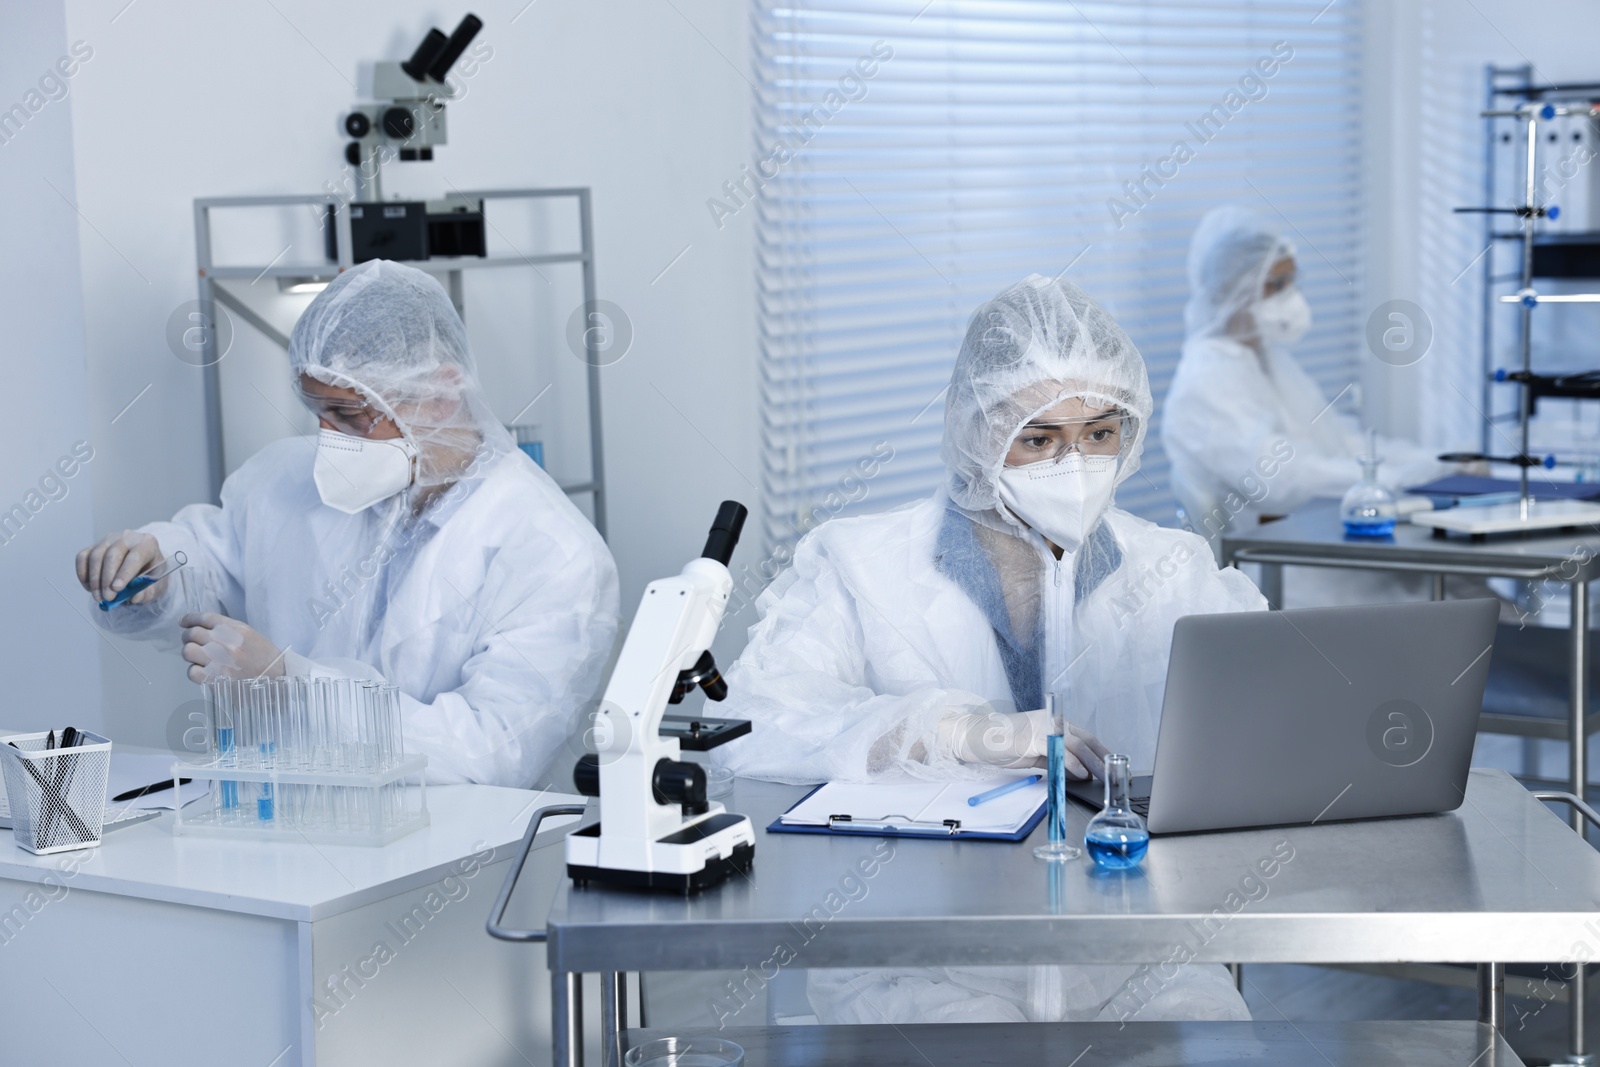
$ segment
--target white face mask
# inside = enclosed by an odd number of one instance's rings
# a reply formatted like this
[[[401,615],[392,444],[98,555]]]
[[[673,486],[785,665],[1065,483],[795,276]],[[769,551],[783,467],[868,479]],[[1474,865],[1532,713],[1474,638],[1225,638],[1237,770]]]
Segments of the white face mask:
[[[1064,552],[1076,552],[1110,506],[1115,488],[1118,460],[1116,456],[1086,456],[1078,452],[1070,452],[1059,461],[1048,460],[1022,466],[1003,468],[999,476],[1000,499],[1011,512]]]
[[[407,439],[374,440],[353,436],[324,428],[319,433],[314,471],[314,480],[322,501],[329,506],[348,514],[355,514],[406,489],[413,481],[416,449]]]
[[[1303,338],[1312,324],[1311,310],[1304,296],[1297,288],[1291,287],[1259,301],[1254,305],[1252,313],[1260,338],[1268,344],[1279,345],[1293,345]]]

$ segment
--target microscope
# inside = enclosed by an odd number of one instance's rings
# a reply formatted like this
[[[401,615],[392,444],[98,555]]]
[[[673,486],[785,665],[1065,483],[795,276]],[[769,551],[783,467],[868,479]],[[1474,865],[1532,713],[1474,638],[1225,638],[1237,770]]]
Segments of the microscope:
[[[701,556],[689,562],[678,576],[654,581],[646,588],[597,713],[594,734],[596,751],[581,757],[573,775],[579,792],[600,798],[600,822],[573,832],[566,840],[567,873],[576,882],[690,894],[718,884],[734,871],[748,872],[754,860],[754,831],[748,816],[726,813],[721,804],[708,801],[706,774],[699,764],[678,760],[682,750],[706,751],[750,732],[749,721],[666,715],[668,705],[678,704],[698,686],[710,700],[722,701],[728,691],[709,650],[725,611],[733,584],[728,565],[748,511],[736,501],[723,501]]]
[[[357,105],[344,116],[343,131],[352,139],[345,148],[345,161],[353,168],[356,184],[350,211],[353,260],[360,263],[373,258],[420,260],[442,256],[486,256],[482,200],[455,196],[435,201],[383,201],[382,162],[397,157],[400,162],[432,161],[434,149],[447,143],[446,102],[457,97],[457,88],[447,78],[484,24],[469,13],[449,36],[432,27],[407,61],[378,61],[373,68],[373,95],[379,102]]]

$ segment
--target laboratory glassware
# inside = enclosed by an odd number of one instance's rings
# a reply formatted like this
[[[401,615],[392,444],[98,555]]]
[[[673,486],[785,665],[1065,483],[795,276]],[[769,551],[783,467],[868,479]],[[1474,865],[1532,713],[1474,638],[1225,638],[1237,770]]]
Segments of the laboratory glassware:
[[[184,776],[217,783],[207,802],[186,806],[177,813],[177,830],[184,833],[227,833],[360,844],[383,844],[428,823],[424,789],[420,788],[426,757],[405,755],[399,690],[391,685],[354,679],[284,677],[217,680],[204,684],[208,763],[183,765]]]
[[[1129,797],[1130,774],[1128,756],[1113,753],[1105,759],[1105,808],[1089,822],[1085,835],[1085,843],[1091,856],[1098,866],[1109,869],[1126,869],[1137,867],[1142,861],[1147,851],[1149,836],[1144,820],[1132,810]]]
[[[1065,862],[1077,859],[1082,851],[1068,841],[1066,822],[1067,804],[1064,738],[1064,722],[1054,693],[1046,694],[1046,708],[1050,722],[1050,732],[1047,738],[1047,785],[1048,799],[1047,824],[1048,842],[1033,848],[1033,856],[1053,862]]]
[[[1398,518],[1398,507],[1395,494],[1378,479],[1378,468],[1382,460],[1376,453],[1376,432],[1369,429],[1367,453],[1360,459],[1363,473],[1362,478],[1345,493],[1341,503],[1340,513],[1347,536],[1366,538],[1391,537]]]
[[[151,568],[131,579],[125,587],[113,597],[98,603],[100,610],[108,612],[112,608],[125,603],[140,592],[174,573],[187,564],[186,554],[177,550],[170,559],[157,561]]]
[[[699,1036],[692,1038],[667,1037],[646,1042],[629,1050],[623,1060],[625,1067],[740,1067],[744,1062],[744,1049],[732,1042],[717,1038]]]

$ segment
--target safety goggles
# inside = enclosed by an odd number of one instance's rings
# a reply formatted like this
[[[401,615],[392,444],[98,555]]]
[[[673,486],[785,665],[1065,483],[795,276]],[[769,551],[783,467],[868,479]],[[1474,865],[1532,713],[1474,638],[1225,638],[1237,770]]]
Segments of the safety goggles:
[[[1061,460],[1074,451],[1087,456],[1117,456],[1134,433],[1132,417],[1119,409],[1106,412],[1067,419],[1041,417],[1025,424],[1013,439],[1011,465]]]
[[[302,402],[320,420],[325,421],[337,431],[353,436],[367,437],[380,422],[389,421],[390,416],[369,402],[358,399],[323,396],[297,389]]]

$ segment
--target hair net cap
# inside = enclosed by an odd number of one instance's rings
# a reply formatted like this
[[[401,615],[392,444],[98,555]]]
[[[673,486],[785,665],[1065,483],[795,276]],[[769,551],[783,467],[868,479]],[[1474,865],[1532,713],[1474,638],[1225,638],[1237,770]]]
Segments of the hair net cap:
[[[1236,206],[1225,206],[1210,211],[1202,220],[1193,237],[1188,258],[1188,271],[1191,293],[1184,315],[1188,338],[1224,336],[1233,317],[1262,298],[1265,282],[1272,265],[1282,258],[1295,256],[1295,247],[1283,238],[1277,225],[1259,213]]]
[[[309,304],[291,332],[289,351],[291,371],[331,385],[356,389],[378,403],[419,450],[418,485],[438,485],[459,479],[476,463],[514,448],[508,433],[494,415],[481,390],[463,322],[440,283],[429,273],[391,261],[373,260],[343,272]]]
[[[1146,369],[1137,347],[1109,314],[1078,287],[1034,274],[1000,293],[975,311],[956,362],[947,399],[942,455],[950,473],[949,494],[958,506],[976,513],[999,508],[998,478],[1011,443],[1024,424],[1040,412],[1074,396],[1119,406],[1131,417],[1131,432],[1126,434],[1117,474],[1118,485],[1138,469],[1140,453],[1153,405]]]

